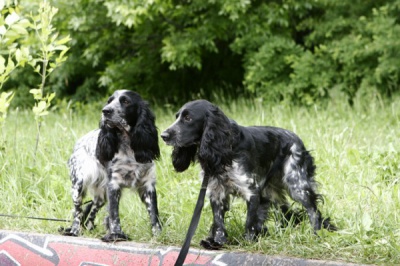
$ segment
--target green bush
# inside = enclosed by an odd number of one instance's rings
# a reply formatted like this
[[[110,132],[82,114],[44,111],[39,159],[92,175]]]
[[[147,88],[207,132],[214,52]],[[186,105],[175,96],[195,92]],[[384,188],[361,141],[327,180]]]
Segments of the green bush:
[[[276,0],[270,1],[230,0],[208,1],[199,0],[185,1],[167,1],[139,0],[124,2],[113,0],[80,0],[76,1],[54,0],[54,5],[59,8],[57,28],[60,32],[70,34],[72,41],[68,59],[60,70],[53,73],[50,81],[56,94],[86,101],[101,97],[115,89],[126,88],[137,90],[146,98],[170,102],[183,102],[191,98],[202,97],[212,98],[214,94],[237,97],[247,93],[264,99],[311,104],[329,97],[334,89],[343,92],[351,104],[360,93],[390,96],[399,91],[399,42],[400,24],[398,17],[400,10],[400,0],[362,0],[349,1],[327,0]],[[14,75],[14,80],[22,87],[28,78],[20,79]]]

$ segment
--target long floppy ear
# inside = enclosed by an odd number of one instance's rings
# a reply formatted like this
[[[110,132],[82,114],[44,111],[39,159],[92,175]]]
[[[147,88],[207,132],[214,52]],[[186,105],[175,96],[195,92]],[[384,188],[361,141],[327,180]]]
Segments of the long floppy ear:
[[[107,161],[113,160],[112,159],[117,151],[118,151],[119,141],[117,133],[117,129],[108,127],[102,123],[100,125],[100,132],[98,138],[96,149],[96,155],[97,159],[104,165]]]
[[[219,108],[213,105],[206,113],[206,115],[203,134],[199,150],[199,161],[205,173],[212,175],[217,175],[222,173],[226,170],[223,168],[232,164],[233,157],[232,144],[232,138],[231,125],[229,120]]]
[[[143,101],[140,104],[139,111],[139,115],[135,126],[130,132],[131,144],[131,148],[133,149],[135,156],[137,162],[143,163],[147,163],[152,161],[160,156],[160,152],[158,142],[158,136],[157,129],[155,125],[155,117],[149,108],[147,103]]]
[[[195,161],[195,157],[197,150],[197,145],[191,145],[193,146],[183,147],[179,147],[175,146],[172,153],[172,162],[174,167],[177,172],[183,172],[191,165],[189,164]]]

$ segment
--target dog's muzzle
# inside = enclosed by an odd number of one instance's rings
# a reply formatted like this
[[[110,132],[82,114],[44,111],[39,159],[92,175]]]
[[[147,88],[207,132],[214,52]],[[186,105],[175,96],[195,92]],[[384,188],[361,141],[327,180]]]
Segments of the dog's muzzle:
[[[166,131],[165,131],[161,133],[161,138],[166,142],[167,142],[171,140],[171,135]]]
[[[176,145],[176,139],[175,132],[167,129],[163,132],[161,133],[161,137],[167,145],[174,146]]]

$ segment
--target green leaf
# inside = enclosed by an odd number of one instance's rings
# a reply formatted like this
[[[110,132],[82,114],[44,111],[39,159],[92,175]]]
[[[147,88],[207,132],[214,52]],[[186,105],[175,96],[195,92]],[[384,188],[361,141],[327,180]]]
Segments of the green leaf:
[[[2,92],[0,95],[0,123],[3,123],[7,116],[7,112],[11,102],[15,94],[13,93],[15,92]]]
[[[63,51],[68,49],[68,47],[64,45],[57,45],[59,46],[54,46],[53,45],[52,50],[59,50]]]
[[[31,89],[29,92],[32,94],[36,94],[41,93],[41,90],[39,89]]]
[[[11,29],[17,33],[18,35],[22,35],[19,37],[25,37],[23,36],[28,35],[28,33],[27,29],[23,23],[17,23],[13,24],[10,28]]]
[[[11,57],[9,57],[7,62],[6,71],[10,72],[9,73],[15,68],[15,64]]]
[[[0,28],[0,35],[2,35],[6,34],[7,30],[5,26],[3,25],[1,25]]]
[[[39,110],[45,110],[47,105],[48,104],[44,101],[39,101],[37,107]]]
[[[41,65],[39,64],[35,67],[34,71],[40,74],[41,74]]]
[[[6,68],[6,64],[5,66],[6,61],[3,56],[0,55],[0,74],[3,74]]]
[[[17,62],[20,62],[22,60],[23,56],[22,51],[19,49],[18,48],[15,52],[15,58]]]
[[[48,98],[47,101],[49,103],[55,98],[56,94],[57,93],[52,92],[54,93],[52,93],[46,97]]]
[[[39,89],[32,89],[29,91],[32,95],[33,94],[35,100],[41,100],[43,96],[42,95],[42,91]]]
[[[58,45],[63,45],[71,41],[71,39],[70,35],[65,36],[64,38],[57,40],[55,44]]]
[[[11,25],[18,21],[20,18],[20,16],[14,12],[10,13],[5,19],[5,23],[8,25]]]

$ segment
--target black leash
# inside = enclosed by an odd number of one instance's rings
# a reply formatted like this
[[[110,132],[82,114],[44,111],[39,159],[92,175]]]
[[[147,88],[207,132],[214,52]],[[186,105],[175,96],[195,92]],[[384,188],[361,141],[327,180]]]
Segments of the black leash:
[[[50,221],[61,222],[71,222],[71,220],[67,219],[49,218],[39,217],[27,216],[23,216],[8,214],[0,214],[0,217],[15,218],[31,219],[38,220]],[[88,201],[83,203],[83,205],[85,205],[89,203],[92,203],[92,200],[90,200]]]
[[[71,220],[66,219],[48,218],[37,217],[29,216],[9,215],[11,214],[0,214],[0,217],[17,218],[31,219],[42,220],[50,221],[63,222],[71,222]]]
[[[188,253],[191,240],[195,232],[198,225],[201,214],[202,209],[204,204],[204,200],[208,184],[209,176],[205,174],[202,183],[201,188],[196,205],[189,227],[184,243],[181,249],[178,257],[175,263],[175,266],[182,266]]]

